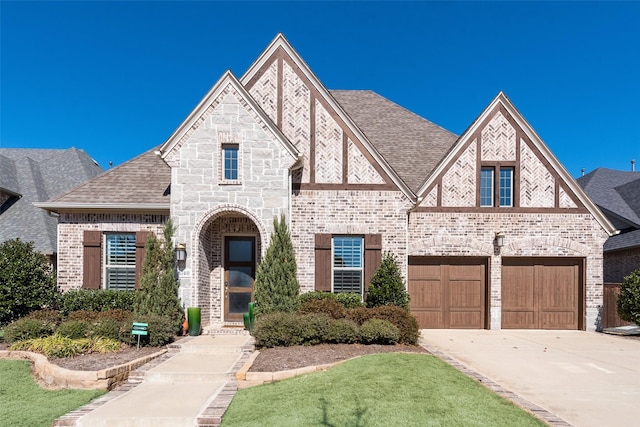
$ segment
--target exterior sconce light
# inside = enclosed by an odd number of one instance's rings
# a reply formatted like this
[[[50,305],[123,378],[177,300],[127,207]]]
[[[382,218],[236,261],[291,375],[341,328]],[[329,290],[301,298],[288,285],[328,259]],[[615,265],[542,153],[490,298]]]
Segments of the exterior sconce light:
[[[187,254],[186,249],[186,244],[184,243],[178,243],[175,248],[176,258],[177,261],[186,261]]]
[[[500,248],[503,247],[505,234],[505,233],[501,231],[495,233],[495,238],[496,246]]]

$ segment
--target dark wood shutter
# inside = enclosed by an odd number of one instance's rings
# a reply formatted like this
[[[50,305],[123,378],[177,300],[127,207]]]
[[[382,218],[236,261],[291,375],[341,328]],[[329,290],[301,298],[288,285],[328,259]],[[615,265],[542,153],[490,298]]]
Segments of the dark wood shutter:
[[[101,273],[102,269],[101,256],[102,231],[95,231],[85,230],[83,238],[83,278],[82,287],[89,289],[100,289],[101,285]]]
[[[315,234],[315,290],[318,291],[331,292],[331,272],[332,268],[331,259],[331,234]]]
[[[366,292],[373,276],[381,264],[382,252],[382,238],[381,234],[367,234],[364,238],[365,251],[364,264],[364,295],[366,298]]]
[[[135,288],[139,290],[139,285],[145,254],[145,246],[150,232],[146,231],[137,231],[135,237],[136,259],[135,286]]]

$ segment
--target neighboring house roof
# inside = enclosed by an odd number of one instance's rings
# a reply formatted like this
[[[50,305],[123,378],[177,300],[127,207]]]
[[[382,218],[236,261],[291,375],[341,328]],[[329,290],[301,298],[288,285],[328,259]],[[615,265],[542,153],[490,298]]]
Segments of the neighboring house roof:
[[[57,219],[34,206],[34,203],[41,202],[60,194],[103,172],[102,168],[83,151],[74,148],[66,149],[16,149],[0,148],[0,189],[12,194],[0,208],[0,242],[18,238],[27,242],[33,241],[35,250],[47,254],[57,253],[57,240],[56,235]]]
[[[171,172],[170,167],[155,153],[156,147],[118,166],[72,190],[58,197],[53,198],[44,203],[39,203],[38,207],[54,211],[61,211],[65,209],[72,209],[76,211],[84,209],[110,209],[154,211],[163,210],[168,210],[170,206],[170,194]]]
[[[381,96],[374,92],[366,90],[330,90],[331,94],[379,152],[410,189],[416,193],[420,186],[457,139],[456,135]]]
[[[614,224],[621,230],[621,234],[608,239],[604,246],[605,251],[617,250],[635,247],[640,247],[640,221],[640,172],[620,171],[603,168],[598,168],[588,174],[577,179],[577,181],[584,190]]]

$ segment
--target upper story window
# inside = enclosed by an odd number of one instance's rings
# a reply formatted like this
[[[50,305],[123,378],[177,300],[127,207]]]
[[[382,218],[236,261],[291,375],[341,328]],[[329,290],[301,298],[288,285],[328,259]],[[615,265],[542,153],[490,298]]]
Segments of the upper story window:
[[[239,144],[222,144],[222,179],[226,181],[235,181],[239,180]]]
[[[334,236],[332,239],[333,279],[332,287],[334,293],[347,292],[352,292],[362,295],[363,285],[363,237],[353,236]]]
[[[135,233],[105,234],[105,237],[104,272],[105,270],[104,279],[106,289],[113,290],[127,290],[135,288],[136,258]]]
[[[492,207],[496,206],[503,207],[512,207],[514,195],[514,167],[499,167],[498,174],[496,183],[496,167],[482,167],[480,177],[480,207]]]

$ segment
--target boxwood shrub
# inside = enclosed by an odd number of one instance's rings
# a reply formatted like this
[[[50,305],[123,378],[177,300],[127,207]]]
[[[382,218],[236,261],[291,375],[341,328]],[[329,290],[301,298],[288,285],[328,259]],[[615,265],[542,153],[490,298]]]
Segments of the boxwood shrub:
[[[78,339],[87,337],[87,333],[89,329],[89,321],[83,320],[69,320],[62,322],[56,330],[56,334],[62,337],[73,339]]]
[[[420,331],[415,317],[401,307],[393,306],[380,306],[373,308],[358,308],[347,310],[345,314],[347,318],[359,325],[363,325],[367,321],[371,319],[381,319],[389,321],[398,328],[400,334],[398,342],[405,344],[416,345],[419,337]]]
[[[65,315],[77,310],[104,311],[115,309],[131,310],[134,302],[135,291],[92,290],[88,289],[76,289],[65,292],[59,297],[58,304],[60,311]]]
[[[347,319],[334,319],[329,326],[329,330],[325,338],[327,343],[343,343],[350,344],[359,342],[360,338],[359,328],[354,322]]]
[[[11,323],[4,328],[4,340],[9,343],[25,340],[49,336],[53,334],[53,327],[49,322],[41,320],[33,319],[25,317]]]
[[[304,314],[315,313],[323,313],[334,319],[344,318],[344,307],[334,299],[328,298],[323,299],[311,299],[301,304],[298,308],[298,313]]]
[[[398,342],[400,334],[398,328],[390,322],[383,319],[373,318],[363,323],[360,329],[360,338],[362,343],[367,344],[381,344],[390,345],[395,344]]]

